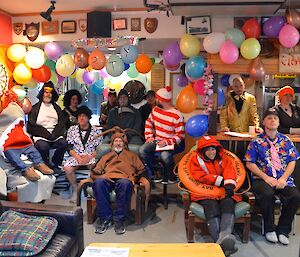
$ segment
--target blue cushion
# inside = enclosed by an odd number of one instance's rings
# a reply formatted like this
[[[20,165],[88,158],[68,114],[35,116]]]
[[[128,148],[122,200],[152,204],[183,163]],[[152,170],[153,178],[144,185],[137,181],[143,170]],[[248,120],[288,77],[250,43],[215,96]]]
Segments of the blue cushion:
[[[40,217],[27,215],[10,210],[3,213],[0,218],[0,256],[32,256],[37,254],[43,250],[46,246],[52,237],[58,225],[57,220],[51,217],[41,216]]]
[[[246,214],[250,209],[250,205],[247,203],[242,201],[235,204],[235,218],[239,218]],[[195,202],[192,202],[190,205],[190,211],[198,217],[202,219],[206,219],[205,217],[204,210],[203,206]]]

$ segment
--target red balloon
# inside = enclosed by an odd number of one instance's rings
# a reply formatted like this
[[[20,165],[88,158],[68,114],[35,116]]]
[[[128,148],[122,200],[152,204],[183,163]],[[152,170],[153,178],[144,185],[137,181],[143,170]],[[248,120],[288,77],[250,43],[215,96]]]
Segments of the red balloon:
[[[44,82],[44,83],[48,81],[51,77],[51,71],[49,67],[45,65],[44,64],[41,68],[37,69],[32,69],[32,76],[36,81],[40,82]]]
[[[259,37],[261,33],[261,27],[257,20],[258,19],[252,18],[248,20],[247,20],[242,27],[242,31],[244,32],[246,40],[248,38],[259,38]]]

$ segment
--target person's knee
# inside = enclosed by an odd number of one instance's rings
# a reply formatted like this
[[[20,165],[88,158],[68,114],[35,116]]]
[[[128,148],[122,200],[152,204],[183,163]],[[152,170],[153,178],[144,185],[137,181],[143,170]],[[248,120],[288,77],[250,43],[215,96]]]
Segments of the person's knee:
[[[61,139],[59,143],[59,144],[58,148],[62,149],[66,149],[66,151],[68,147],[68,143],[65,139]]]
[[[93,182],[94,186],[94,187],[99,188],[107,185],[107,183],[106,179],[102,178],[98,178]]]
[[[128,179],[120,179],[119,182],[122,188],[128,189],[132,188],[132,182]]]
[[[48,142],[42,140],[38,140],[35,144],[35,147],[40,151],[46,151],[50,150],[50,146],[49,146]]]
[[[161,159],[164,163],[168,163],[173,161],[173,157],[172,153],[171,153],[167,151],[163,151],[161,154],[160,159],[161,157]]]
[[[258,200],[263,201],[263,203],[266,201],[271,201],[275,198],[274,193],[273,191],[269,190],[264,190],[266,191],[259,192],[257,195]]]

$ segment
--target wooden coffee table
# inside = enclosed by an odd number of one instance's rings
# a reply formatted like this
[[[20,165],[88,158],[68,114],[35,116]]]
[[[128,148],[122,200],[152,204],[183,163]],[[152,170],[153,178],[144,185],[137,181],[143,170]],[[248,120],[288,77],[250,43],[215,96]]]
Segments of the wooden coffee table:
[[[129,247],[130,249],[129,253],[129,257],[201,257],[225,257],[225,256],[219,244],[211,243],[171,243],[169,244],[151,243],[93,243],[88,246],[99,247],[115,247],[124,248]]]

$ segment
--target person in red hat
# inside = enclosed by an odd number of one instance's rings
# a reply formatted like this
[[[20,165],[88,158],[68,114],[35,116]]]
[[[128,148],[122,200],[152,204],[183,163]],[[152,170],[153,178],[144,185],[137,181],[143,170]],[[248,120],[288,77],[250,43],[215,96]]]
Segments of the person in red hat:
[[[191,174],[194,178],[196,180],[204,184],[217,186],[225,188],[225,198],[221,199],[213,199],[204,195],[200,195],[191,193],[191,200],[196,201],[203,206],[206,219],[207,226],[211,236],[214,241],[220,244],[226,256],[232,254],[237,251],[235,244],[235,238],[232,234],[235,219],[234,214],[234,210],[235,202],[241,201],[241,197],[233,193],[236,186],[236,173],[234,172],[232,160],[229,159],[224,153],[223,147],[220,144],[213,136],[204,136],[198,141],[197,150],[197,154],[193,157],[190,168]]]
[[[146,121],[145,128],[145,135],[146,143],[140,147],[139,152],[142,159],[146,164],[149,170],[153,173],[154,153],[161,147],[161,159],[165,166],[168,174],[168,183],[176,183],[177,178],[173,171],[175,165],[173,155],[182,152],[185,147],[184,140],[185,136],[184,119],[180,111],[174,108],[171,103],[172,97],[171,86],[166,86],[165,88],[161,88],[156,92],[157,104],[153,109]],[[170,149],[164,151],[164,147]]]

